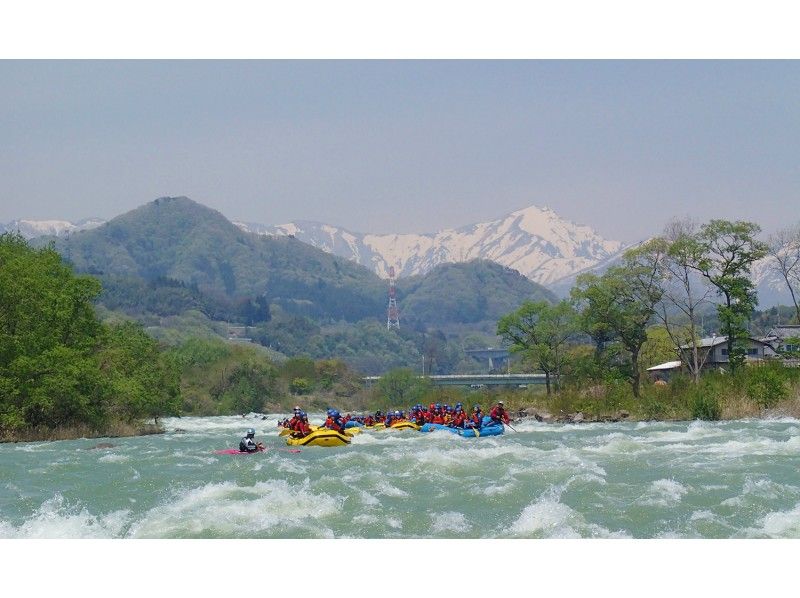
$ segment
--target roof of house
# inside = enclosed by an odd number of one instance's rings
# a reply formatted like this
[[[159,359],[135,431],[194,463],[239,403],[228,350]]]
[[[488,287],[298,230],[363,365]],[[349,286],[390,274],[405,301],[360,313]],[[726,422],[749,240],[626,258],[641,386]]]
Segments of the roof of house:
[[[670,361],[652,367],[647,369],[647,371],[661,371],[668,370],[677,369],[681,367],[682,363],[681,361]]]
[[[708,348],[717,346],[721,344],[727,343],[727,336],[718,336],[706,337],[699,340],[697,346],[699,348]],[[761,339],[753,337],[747,337],[750,341],[758,343],[762,345],[767,345],[770,343],[765,339]],[[680,347],[682,349],[691,349],[693,348],[691,344],[685,344]]]
[[[775,338],[782,339],[792,337],[800,337],[800,325],[779,325],[772,328],[767,335],[770,338]]]

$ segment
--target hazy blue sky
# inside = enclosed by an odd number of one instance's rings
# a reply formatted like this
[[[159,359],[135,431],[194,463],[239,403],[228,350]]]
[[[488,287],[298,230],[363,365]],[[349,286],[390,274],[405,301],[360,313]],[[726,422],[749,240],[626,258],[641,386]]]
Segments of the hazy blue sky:
[[[302,219],[327,222],[363,232],[425,232],[490,219],[532,204],[547,205],[571,220],[590,225],[606,237],[632,242],[659,230],[670,217],[751,219],[769,230],[800,220],[800,62],[511,61],[341,62],[246,61],[232,62],[169,61],[5,62],[0,63],[0,223],[16,218],[109,218],[163,195],[186,195],[235,219],[273,224]]]

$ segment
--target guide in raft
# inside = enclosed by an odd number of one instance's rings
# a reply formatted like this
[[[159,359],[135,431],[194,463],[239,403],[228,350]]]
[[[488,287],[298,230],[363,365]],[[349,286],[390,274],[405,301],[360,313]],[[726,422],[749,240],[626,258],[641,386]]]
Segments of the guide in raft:
[[[251,428],[246,431],[246,436],[241,439],[239,446],[239,452],[246,452],[250,453],[264,450],[265,448],[264,444],[260,442],[256,443],[254,439],[255,430]]]

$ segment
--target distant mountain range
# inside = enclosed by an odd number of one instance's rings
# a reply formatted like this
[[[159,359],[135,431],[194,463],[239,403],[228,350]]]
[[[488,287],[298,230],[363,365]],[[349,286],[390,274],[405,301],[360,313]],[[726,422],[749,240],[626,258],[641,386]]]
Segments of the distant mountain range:
[[[496,220],[428,234],[364,234],[317,222],[301,221],[274,226],[252,223],[234,222],[243,230],[271,236],[289,235],[326,251],[363,265],[385,278],[391,266],[399,277],[424,274],[439,264],[463,262],[478,258],[490,260],[518,271],[539,284],[550,285],[576,272],[591,268],[623,250],[622,242],[605,240],[589,227],[575,224],[560,217],[552,209],[532,206],[512,213]]]
[[[216,310],[246,301],[254,305],[277,304],[286,312],[325,320],[354,322],[366,318],[386,318],[388,284],[367,268],[287,236],[268,236],[245,232],[220,213],[184,197],[158,199],[93,228],[56,237],[37,237],[32,242],[39,245],[54,239],[56,249],[80,271],[101,277],[108,298],[121,308],[141,313],[156,295],[163,315],[184,309],[187,304],[214,305]],[[403,278],[397,289],[402,319],[424,325],[492,323],[527,299],[556,300],[551,292],[511,269],[485,259],[456,264],[442,264],[424,275]],[[71,229],[62,226],[49,229],[64,232]],[[188,286],[175,287],[175,281]]]
[[[567,295],[578,274],[588,271],[601,271],[618,260],[626,247],[622,242],[604,239],[588,226],[578,225],[560,217],[551,209],[531,206],[495,220],[427,234],[380,234],[358,233],[339,227],[312,221],[300,221],[279,225],[238,222],[233,223],[243,231],[269,237],[291,237],[331,254],[366,267],[382,278],[388,277],[389,268],[393,266],[398,277],[421,276],[442,264],[465,262],[475,259],[490,260],[518,271],[534,282],[548,287],[559,295]],[[74,223],[60,220],[16,220],[0,226],[0,232],[17,230],[28,239],[44,235],[60,236],[101,226],[105,221],[93,218]],[[782,279],[769,269],[769,260],[761,260],[752,270],[758,287],[761,306],[788,304],[790,300]]]

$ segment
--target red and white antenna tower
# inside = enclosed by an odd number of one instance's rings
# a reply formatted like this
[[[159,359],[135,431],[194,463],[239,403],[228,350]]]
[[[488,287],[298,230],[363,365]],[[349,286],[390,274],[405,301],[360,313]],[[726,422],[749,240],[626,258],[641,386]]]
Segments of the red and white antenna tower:
[[[389,297],[388,306],[387,329],[399,329],[400,325],[399,318],[399,312],[396,301],[395,272],[393,265],[389,269]]]

